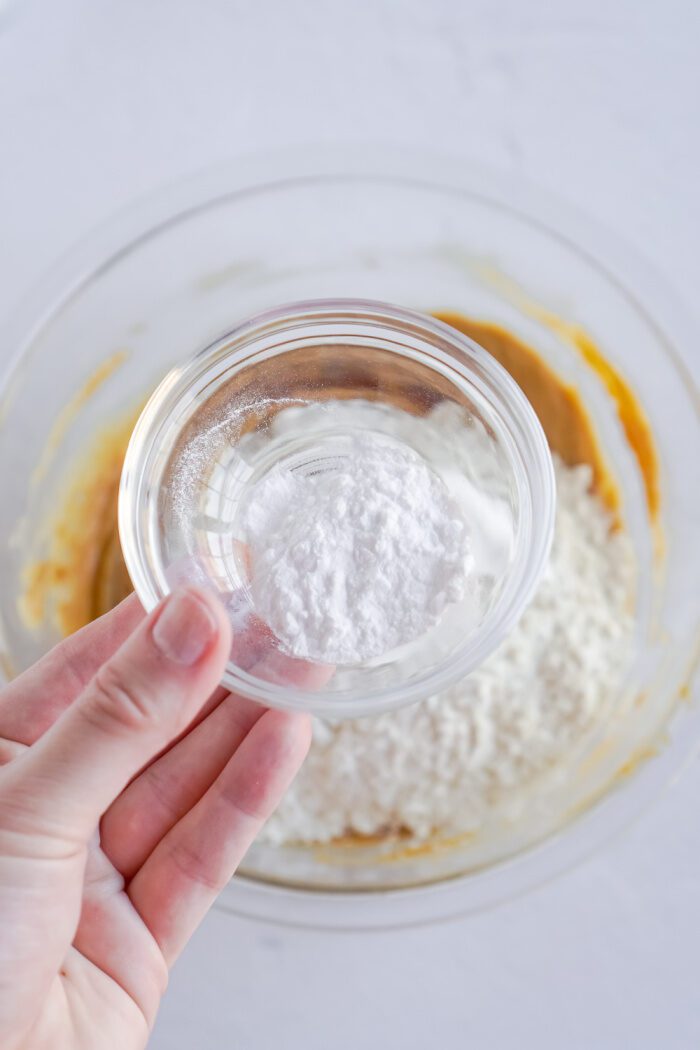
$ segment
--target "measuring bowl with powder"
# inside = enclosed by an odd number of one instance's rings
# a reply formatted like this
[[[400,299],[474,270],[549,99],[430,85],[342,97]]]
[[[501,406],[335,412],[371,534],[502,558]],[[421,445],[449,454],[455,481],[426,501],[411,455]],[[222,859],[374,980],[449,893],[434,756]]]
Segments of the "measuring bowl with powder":
[[[495,359],[463,334],[437,320],[400,308],[363,300],[309,301],[275,309],[244,323],[168,375],[153,394],[136,425],[125,459],[119,506],[120,538],[128,571],[145,606],[150,608],[177,584],[187,581],[213,589],[226,605],[234,631],[234,644],[224,680],[231,689],[267,704],[341,716],[355,716],[392,709],[443,690],[484,661],[518,620],[539,581],[551,544],[555,498],[553,463],[541,424],[521,390]]]

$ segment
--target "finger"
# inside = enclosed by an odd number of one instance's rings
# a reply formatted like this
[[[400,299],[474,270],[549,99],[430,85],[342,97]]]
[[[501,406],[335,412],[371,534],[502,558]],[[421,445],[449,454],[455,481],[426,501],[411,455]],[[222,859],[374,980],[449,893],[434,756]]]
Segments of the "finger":
[[[206,792],[254,724],[266,710],[258,704],[229,694],[210,714],[173,747],[141,773],[112,804],[101,821],[100,832],[102,848],[115,866],[127,880],[131,878],[163,837]]]
[[[163,839],[129,884],[128,893],[134,905],[159,944],[168,965],[172,964],[220,891],[230,878],[264,822],[275,808],[305,757],[310,743],[310,720],[305,715],[269,710],[259,719],[218,778],[199,802]]]
[[[97,673],[82,694],[36,744],[5,768],[3,784],[4,820],[17,819],[22,829],[74,841],[87,842],[102,814],[139,768],[189,723],[221,678],[230,646],[230,625],[220,604],[205,592],[190,588],[171,593]]]
[[[229,695],[202,721],[161,757],[146,768],[113,803],[101,821],[101,844],[112,862],[127,879],[132,877],[161,839],[202,796],[218,776],[236,749],[265,710],[262,706],[238,696]],[[270,653],[252,669],[257,677],[294,684],[301,688],[314,689],[326,684],[333,669]]]
[[[143,609],[135,595],[131,595],[111,612],[83,628],[54,648],[36,664],[12,681],[0,694],[0,736],[28,745],[32,744],[49,728],[85,687],[101,665],[110,658],[145,617]]]
[[[144,766],[135,773],[134,778],[135,780],[144,770],[157,761],[174,747],[196,726],[205,719],[229,695],[229,691],[224,686],[219,686],[205,702],[188,724],[162,748],[152,756]]]
[[[73,939],[73,948],[85,960],[91,962],[98,972],[116,983],[138,1005],[151,1027],[160,1001],[167,985],[167,968],[157,943],[133,907],[124,890],[124,881],[100,848],[89,850],[85,872],[80,917]],[[65,963],[70,978],[70,953]]]
[[[279,652],[279,642],[266,624],[250,611],[247,598],[240,591],[225,598],[224,606],[234,627],[230,658],[238,667],[251,672],[253,676],[273,683],[313,690],[320,688],[329,681],[335,670],[334,666],[316,664]],[[224,687],[219,687],[198,712],[192,721],[162,752],[167,752],[214,710],[229,693]],[[159,753],[152,759],[151,764],[161,758]]]
[[[15,759],[26,750],[26,745],[18,743],[14,741],[0,738],[0,767],[7,764]]]

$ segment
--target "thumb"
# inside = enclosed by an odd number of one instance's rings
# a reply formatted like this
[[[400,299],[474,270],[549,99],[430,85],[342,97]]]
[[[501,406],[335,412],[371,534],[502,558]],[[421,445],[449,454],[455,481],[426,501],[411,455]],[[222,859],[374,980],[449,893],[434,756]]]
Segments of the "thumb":
[[[5,810],[22,830],[87,843],[105,810],[142,766],[187,726],[221,679],[231,644],[230,625],[219,602],[202,590],[187,588],[175,591],[154,610],[108,662],[104,663],[78,699],[33,746],[9,766],[2,796],[11,798],[15,804]]]

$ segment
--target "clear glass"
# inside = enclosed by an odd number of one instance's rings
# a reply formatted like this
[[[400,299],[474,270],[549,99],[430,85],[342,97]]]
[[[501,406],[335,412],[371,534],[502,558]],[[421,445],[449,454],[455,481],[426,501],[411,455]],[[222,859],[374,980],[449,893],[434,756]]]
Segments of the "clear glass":
[[[694,704],[677,702],[691,691],[698,653],[700,475],[697,370],[698,329],[663,277],[591,219],[521,181],[477,166],[401,151],[319,150],[242,160],[168,189],[119,216],[57,267],[3,329],[3,345],[16,355],[0,400],[0,469],[4,497],[0,509],[0,629],[6,674],[23,669],[58,638],[50,620],[30,631],[16,609],[23,565],[46,549],[47,523],[73,467],[105,422],[137,408],[170,368],[244,318],[284,301],[352,295],[399,303],[421,311],[452,310],[501,324],[526,340],[585,397],[622,492],[624,524],[634,544],[638,567],[637,640],[624,689],[639,700],[623,717],[612,716],[603,739],[585,739],[557,785],[541,785],[525,818],[512,825],[495,824],[475,839],[400,851],[388,844],[280,849],[258,844],[222,899],[222,906],[282,921],[357,927],[421,921],[490,904],[552,877],[626,826],[695,753],[700,739],[700,714]],[[627,377],[649,418],[661,460],[661,527],[665,540],[665,560],[657,560],[640,474],[607,389],[573,347],[525,309],[514,287],[556,314],[587,326],[605,355]],[[65,409],[102,362],[120,349],[128,356],[94,392]]]
[[[493,651],[516,622],[534,591],[549,554],[554,522],[555,489],[552,462],[544,433],[532,408],[508,373],[477,344],[437,320],[371,300],[310,301],[277,308],[249,320],[169,373],[150,398],[133,431],[122,474],[119,513],[121,543],[130,577],[145,607],[150,609],[178,583],[193,582],[213,589],[228,610],[236,638],[223,682],[233,691],[269,705],[336,717],[376,714],[433,695],[463,677]],[[475,609],[472,595],[447,606],[437,624],[414,641],[364,663],[339,667],[324,687],[314,691],[254,675],[243,640],[253,631],[256,610],[247,573],[237,554],[245,539],[236,529],[251,486],[282,464],[297,470],[335,469],[347,438],[361,431],[394,440],[392,428],[397,412],[410,418],[411,449],[443,479],[454,500],[459,503],[459,483],[470,468],[473,488],[507,514],[513,533],[495,567],[499,577],[488,580],[488,605]],[[451,413],[453,432],[446,433],[438,461],[433,443],[420,441],[422,430],[415,422],[437,408]],[[288,424],[275,440],[265,439],[279,412],[295,406],[299,430]],[[310,430],[302,409],[326,407],[324,427]],[[366,410],[344,426],[342,406],[358,401]],[[483,463],[468,454],[470,438],[486,452]],[[271,643],[284,653],[283,645],[273,636]],[[187,469],[194,454],[196,470]]]

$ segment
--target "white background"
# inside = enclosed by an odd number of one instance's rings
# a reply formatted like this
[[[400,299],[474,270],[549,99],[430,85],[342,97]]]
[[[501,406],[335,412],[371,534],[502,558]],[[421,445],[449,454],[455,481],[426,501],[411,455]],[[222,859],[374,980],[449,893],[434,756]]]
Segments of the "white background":
[[[0,313],[4,313],[46,265],[115,208],[165,181],[238,153],[290,143],[376,140],[426,146],[477,157],[526,175],[562,194],[627,237],[658,264],[693,307],[700,287],[700,3],[691,0],[306,0],[0,0],[0,242]],[[429,929],[370,935],[319,934],[268,928],[213,912],[175,970],[151,1044],[154,1050],[293,1048],[446,1048],[565,1050],[621,1048],[679,1050],[700,1045],[700,767],[697,763],[622,840],[558,882],[489,913]]]

